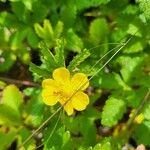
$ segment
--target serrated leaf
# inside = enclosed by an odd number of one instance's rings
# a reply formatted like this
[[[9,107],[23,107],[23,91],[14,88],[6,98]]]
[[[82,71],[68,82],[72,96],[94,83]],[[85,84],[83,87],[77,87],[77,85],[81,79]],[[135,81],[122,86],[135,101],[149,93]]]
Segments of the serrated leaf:
[[[137,0],[137,1],[139,4],[140,9],[143,13],[146,19],[149,20],[150,20],[150,1],[148,0]]]
[[[34,73],[35,73],[40,76],[46,78],[48,78],[50,75],[48,71],[47,70],[35,65],[36,64],[30,63],[29,70]]]
[[[51,51],[49,49],[47,45],[45,44],[47,43],[41,42],[40,45],[41,51],[44,61],[43,63],[45,63],[48,70],[53,70],[57,65],[56,59],[55,58]]]
[[[107,89],[119,89],[121,88],[125,90],[130,90],[130,87],[127,85],[125,83],[121,78],[119,75],[119,74],[114,73],[111,73],[107,74],[103,74],[99,76],[95,77],[95,81],[93,78],[93,82],[95,86]]]
[[[65,66],[65,62],[64,53],[64,43],[63,39],[59,40],[61,39],[57,39],[56,42],[55,50],[56,56],[55,54],[55,59],[59,67],[60,66],[61,68],[61,66]]]
[[[117,124],[118,120],[121,119],[126,109],[126,107],[125,103],[122,99],[118,99],[113,97],[110,97],[106,102],[105,106],[104,106],[102,114],[102,118],[101,123],[105,126],[111,127]]]
[[[90,52],[86,49],[83,50],[78,54],[74,57],[74,59],[70,62],[68,67],[67,67],[71,72],[74,68],[75,70],[75,66],[76,67],[80,64],[87,58],[90,56]]]
[[[2,99],[2,103],[12,108],[13,109],[19,114],[19,108],[23,101],[23,96],[21,92],[19,90],[15,85],[8,85],[3,91]]]

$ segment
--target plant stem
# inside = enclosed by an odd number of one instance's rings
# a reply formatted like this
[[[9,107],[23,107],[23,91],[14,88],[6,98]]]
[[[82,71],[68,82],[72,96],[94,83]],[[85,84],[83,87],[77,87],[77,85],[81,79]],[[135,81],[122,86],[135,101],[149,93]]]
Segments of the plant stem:
[[[39,86],[39,84],[29,81],[24,81],[12,79],[5,77],[0,77],[0,81],[1,80],[5,82],[16,84],[28,86]]]

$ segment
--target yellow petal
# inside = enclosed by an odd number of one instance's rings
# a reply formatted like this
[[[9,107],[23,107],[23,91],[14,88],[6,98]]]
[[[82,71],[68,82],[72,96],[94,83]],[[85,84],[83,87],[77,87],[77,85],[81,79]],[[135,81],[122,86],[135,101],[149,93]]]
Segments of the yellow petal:
[[[43,79],[42,86],[44,88],[46,88],[50,86],[56,86],[56,82],[52,79],[45,79],[44,81]]]
[[[72,115],[74,111],[73,108],[71,101],[69,101],[65,104],[64,109],[67,113],[68,115],[68,116]]]
[[[83,73],[77,73],[72,77],[71,82],[72,87],[75,91],[78,90],[84,90],[89,86],[89,82],[87,76]]]
[[[64,67],[60,67],[62,68],[55,69],[53,73],[53,77],[55,81],[59,82],[64,84],[69,81],[70,77],[70,73],[69,70]]]
[[[47,88],[42,90],[42,94],[43,102],[47,105],[53,106],[54,105],[58,102],[59,98],[59,96],[53,94],[54,92],[54,88]]]
[[[78,92],[78,94],[77,92],[75,96],[73,96],[72,101],[73,108],[74,108],[79,111],[80,111],[84,110],[89,103],[89,99],[88,95],[82,92]]]

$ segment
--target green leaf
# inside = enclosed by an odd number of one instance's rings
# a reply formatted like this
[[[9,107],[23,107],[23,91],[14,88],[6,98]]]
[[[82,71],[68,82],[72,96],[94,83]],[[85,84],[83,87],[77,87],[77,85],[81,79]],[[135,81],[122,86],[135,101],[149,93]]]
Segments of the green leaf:
[[[146,120],[150,120],[150,103],[149,103],[145,106],[144,113],[144,117]]]
[[[64,25],[63,22],[59,21],[58,21],[54,30],[54,35],[55,39],[56,39],[60,38],[62,31],[63,33],[63,29]]]
[[[137,143],[137,144],[141,144],[141,143],[145,145],[146,146],[150,146],[150,121],[144,121],[142,124],[138,125],[134,131],[133,135],[132,135],[135,140]]]
[[[25,6],[21,1],[15,1],[17,2],[12,2],[11,5],[12,10],[18,18],[18,19],[24,23],[28,23],[28,22],[30,19],[29,12]]]
[[[102,144],[98,144],[91,150],[112,150],[111,145],[108,141],[107,143]]]
[[[8,132],[7,129],[0,129],[0,150],[3,150],[8,148],[12,143],[15,139],[16,137],[16,129],[12,128],[9,128]],[[4,131],[5,130],[7,131]]]
[[[34,26],[35,31],[37,35],[41,38],[44,38],[45,37],[44,33],[44,29],[41,27],[42,26],[37,23],[35,23]]]
[[[69,5],[65,5],[61,7],[61,19],[65,26],[63,26],[67,29],[70,27],[72,27],[75,21],[77,11],[76,13],[76,4],[75,6],[74,1],[71,1],[67,4]]]
[[[11,51],[0,51],[1,55],[1,60],[2,60],[0,64],[0,72],[2,72],[6,71],[10,69],[10,66],[11,68],[14,63],[16,59],[16,55]]]
[[[121,88],[125,90],[130,90],[130,87],[127,85],[126,84],[121,78],[119,74],[114,73],[110,73],[108,74],[102,74],[98,76],[96,76],[93,80],[93,82],[94,86],[99,87],[106,89],[119,89]]]
[[[44,36],[47,41],[52,41],[53,39],[54,34],[52,26],[49,20],[45,19],[44,22],[43,27],[44,25],[44,35],[46,36]]]
[[[19,114],[19,110],[21,103],[22,105],[23,100],[23,96],[21,92],[19,90],[15,85],[8,85],[3,91],[2,99],[2,103],[12,108],[13,109]]]
[[[140,88],[132,90],[126,91],[125,95],[124,99],[125,97],[128,106],[130,107],[137,108],[140,104],[140,103],[144,98],[146,94],[147,90],[147,88],[141,87]]]
[[[127,82],[132,81],[130,80],[137,77],[137,76],[141,71],[141,66],[143,62],[144,58],[144,56],[133,56],[135,57],[127,56],[122,56],[118,58],[118,61],[122,67],[121,70],[121,74],[125,82]]]
[[[81,10],[82,9],[93,7],[96,7],[100,5],[101,4],[105,4],[109,2],[111,0],[83,0],[81,1],[76,1],[76,3],[77,9]]]
[[[39,40],[36,34],[32,28],[29,28],[28,31],[29,34],[27,36],[28,43],[34,48],[37,48],[38,46]]]
[[[19,113],[15,111],[17,110],[15,110],[11,107],[7,105],[3,104],[1,104],[0,107],[0,125],[15,126],[17,126],[21,124],[20,114],[17,114]]]
[[[69,131],[65,131],[64,127],[59,127],[61,128],[57,129],[57,132],[56,130],[50,139],[49,138],[50,133],[51,135],[51,129],[50,129],[47,131],[46,132],[45,138],[47,138],[45,139],[46,143],[44,145],[44,150],[53,149],[55,150],[60,149],[62,150],[71,149],[70,133]],[[48,138],[49,140],[48,142],[47,140]]]
[[[90,52],[86,49],[83,49],[80,53],[75,56],[74,59],[70,62],[68,67],[67,68],[71,71],[74,69],[76,69],[74,68],[81,64],[84,60],[90,56]]]
[[[18,146],[22,145],[25,140],[32,134],[29,129],[28,129],[25,127],[21,128],[18,132],[18,142],[17,140]],[[22,149],[31,150],[35,149],[35,140],[31,139],[27,142],[21,147]]]
[[[61,66],[65,66],[65,62],[64,53],[64,40],[62,39],[60,40],[59,38],[57,41],[56,39],[55,53],[56,53],[55,58],[56,61],[59,67],[60,66],[61,68]]]
[[[106,20],[104,18],[100,19],[98,19],[100,18],[96,19],[93,21],[92,22],[90,25],[89,34],[90,34],[90,38],[92,43],[96,43],[94,44],[97,45],[101,42],[104,42],[107,36],[108,29]]]
[[[41,77],[47,78],[50,77],[50,74],[47,70],[35,65],[36,64],[30,63],[29,70],[34,73],[40,76]]]
[[[46,64],[46,68],[49,70],[54,70],[52,69],[56,68],[57,64],[56,60],[54,56],[50,50],[49,49],[46,43],[42,42],[41,42],[39,46],[40,46],[42,55],[43,56],[44,62],[42,63]]]
[[[33,88],[28,88],[24,90],[25,95],[29,96],[30,98],[26,106],[25,105],[25,109],[29,116],[28,121],[28,123],[34,125],[32,126],[37,127],[42,124],[43,119],[44,115],[44,109],[45,105],[44,105],[41,94],[41,89]]]
[[[113,97],[110,97],[106,102],[106,103],[103,109],[102,115],[102,119],[101,123],[105,126],[111,127],[117,124],[118,120],[121,119],[126,109],[126,107],[125,103],[122,99],[118,99]]]
[[[71,51],[80,52],[83,47],[83,43],[81,39],[73,30],[74,29],[69,29],[67,32],[65,37],[67,42],[66,41],[66,46],[67,48],[73,50]]]
[[[33,24],[38,22],[42,22],[46,17],[49,11],[48,12],[49,8],[48,10],[47,8],[44,4],[44,2],[36,0],[32,0],[32,4],[33,2],[32,7],[32,15],[30,15],[30,22]],[[25,1],[27,0],[23,0]]]
[[[14,50],[16,50],[20,48],[22,44],[22,42],[25,38],[27,34],[27,28],[26,28],[23,30],[19,31],[19,30],[15,32],[14,31],[14,35],[13,33],[10,40],[11,45],[11,49]]]
[[[137,1],[139,4],[140,9],[143,13],[146,19],[149,20],[150,20],[150,1],[148,0],[137,0]]]

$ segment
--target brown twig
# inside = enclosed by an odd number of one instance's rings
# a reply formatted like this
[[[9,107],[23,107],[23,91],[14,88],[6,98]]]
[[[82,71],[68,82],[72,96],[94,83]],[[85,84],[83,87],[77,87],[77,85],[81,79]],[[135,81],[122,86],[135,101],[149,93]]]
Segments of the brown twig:
[[[0,81],[1,80],[5,82],[16,84],[28,86],[33,86],[33,87],[37,86],[41,86],[39,84],[29,81],[24,81],[12,79],[5,77],[0,77]]]

